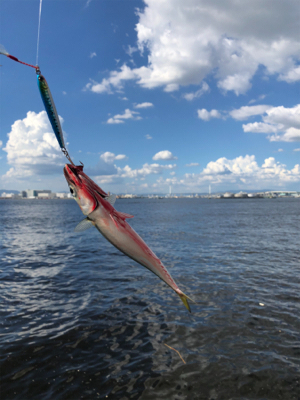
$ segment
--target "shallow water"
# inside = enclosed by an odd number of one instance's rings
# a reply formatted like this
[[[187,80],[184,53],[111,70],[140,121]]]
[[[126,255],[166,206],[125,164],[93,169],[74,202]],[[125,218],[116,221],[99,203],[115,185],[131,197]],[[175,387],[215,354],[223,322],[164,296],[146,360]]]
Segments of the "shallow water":
[[[300,399],[300,302],[299,295],[300,273],[300,199],[207,200],[203,199],[133,199],[116,201],[116,209],[136,216],[129,222],[162,260],[182,290],[198,302],[191,305],[192,314],[188,313],[177,295],[153,274],[120,253],[94,229],[79,234],[72,231],[83,217],[76,203],[68,200],[4,200],[0,201],[1,242],[0,265],[0,341],[1,399],[148,399],[234,399]],[[171,349],[166,344],[178,350],[186,363]]]

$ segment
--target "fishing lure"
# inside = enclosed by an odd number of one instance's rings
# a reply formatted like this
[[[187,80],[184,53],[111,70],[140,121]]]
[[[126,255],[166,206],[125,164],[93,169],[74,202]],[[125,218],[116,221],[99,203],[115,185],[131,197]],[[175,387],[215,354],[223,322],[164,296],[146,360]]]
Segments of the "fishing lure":
[[[60,122],[50,89],[45,78],[41,73],[39,67],[36,67],[37,81],[40,92],[46,111],[54,132],[62,151],[73,166],[74,165],[65,147],[64,139],[62,130]]]
[[[74,165],[66,149],[63,136],[63,133],[58,115],[53,98],[51,94],[50,89],[44,76],[42,75],[38,65],[34,66],[19,60],[19,59],[9,54],[4,47],[0,44],[0,53],[15,61],[33,68],[36,70],[37,77],[37,81],[41,96],[50,122],[58,142],[60,146],[63,153],[73,166]]]

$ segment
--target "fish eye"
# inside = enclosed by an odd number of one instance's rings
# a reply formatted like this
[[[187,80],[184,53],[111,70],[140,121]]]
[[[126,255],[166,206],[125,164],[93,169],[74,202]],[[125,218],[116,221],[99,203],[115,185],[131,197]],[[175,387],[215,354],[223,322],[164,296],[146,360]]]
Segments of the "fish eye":
[[[73,188],[70,187],[69,190],[70,188],[70,192],[74,197],[75,193],[75,190],[74,192]]]

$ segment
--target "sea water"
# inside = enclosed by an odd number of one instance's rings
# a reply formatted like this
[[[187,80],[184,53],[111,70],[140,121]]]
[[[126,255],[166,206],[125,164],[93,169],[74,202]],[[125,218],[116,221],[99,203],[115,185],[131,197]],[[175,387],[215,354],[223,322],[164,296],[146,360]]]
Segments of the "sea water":
[[[74,228],[83,216],[77,204],[70,200],[0,200],[1,241],[0,266],[0,343],[1,399],[39,400],[96,399],[179,399],[273,399],[299,400],[300,393],[300,199],[172,199],[139,199],[117,200],[116,209],[136,216],[129,222],[164,263],[180,288],[198,304],[191,303],[192,313],[188,313],[178,296],[159,278],[118,251],[94,229],[75,234]]]

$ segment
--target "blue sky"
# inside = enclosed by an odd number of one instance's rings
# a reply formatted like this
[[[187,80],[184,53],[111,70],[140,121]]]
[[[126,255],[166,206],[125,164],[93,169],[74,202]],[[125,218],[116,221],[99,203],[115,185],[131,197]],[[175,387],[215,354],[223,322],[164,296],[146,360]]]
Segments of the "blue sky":
[[[111,1],[93,0],[63,1],[43,0],[39,55],[39,65],[49,84],[62,124],[69,152],[75,163],[83,162],[87,173],[106,191],[117,193],[167,193],[171,184],[173,192],[207,192],[210,184],[213,191],[275,189],[300,190],[300,109],[299,98],[300,64],[299,1],[289,0],[284,2],[264,0],[181,0]],[[0,79],[0,125],[1,189],[51,189],[55,191],[68,190],[62,171],[65,160],[60,151],[44,110],[38,89],[34,70],[1,56]],[[39,1],[2,0],[0,4],[0,42],[9,53],[28,63],[35,64]]]

